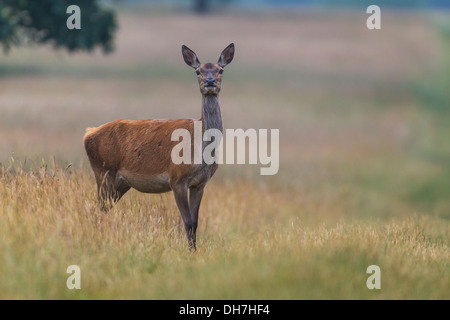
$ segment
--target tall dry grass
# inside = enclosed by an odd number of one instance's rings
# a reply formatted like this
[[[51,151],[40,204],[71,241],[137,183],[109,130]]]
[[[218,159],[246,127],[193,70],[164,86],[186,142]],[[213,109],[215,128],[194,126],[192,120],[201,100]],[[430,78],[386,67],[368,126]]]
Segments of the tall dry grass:
[[[22,171],[16,162],[15,167],[3,168],[0,178],[0,254],[3,258],[0,268],[0,297],[5,298],[48,299],[109,298],[118,299],[139,298],[162,299],[267,299],[336,298],[448,299],[449,278],[449,226],[436,218],[415,215],[405,218],[346,220],[346,198],[330,203],[309,197],[298,204],[295,195],[267,186],[258,186],[245,181],[213,183],[207,188],[200,215],[198,251],[194,254],[189,252],[177,209],[171,194],[151,195],[130,192],[108,213],[101,212],[97,206],[95,185],[91,173],[78,169],[41,166],[40,170]],[[382,269],[382,289],[373,291],[366,288],[366,268],[374,263]],[[76,264],[81,267],[81,290],[69,290],[66,286],[66,267]]]

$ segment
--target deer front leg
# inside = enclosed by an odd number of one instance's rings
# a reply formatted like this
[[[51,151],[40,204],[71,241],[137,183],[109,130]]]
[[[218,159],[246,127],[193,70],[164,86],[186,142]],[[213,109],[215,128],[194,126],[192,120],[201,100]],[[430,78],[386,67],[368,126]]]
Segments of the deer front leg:
[[[185,227],[189,248],[194,251],[196,250],[196,247],[194,231],[194,223],[192,219],[189,206],[188,195],[188,189],[185,184],[177,185],[172,186],[172,188],[176,202],[178,208],[182,218]]]
[[[200,186],[196,187],[190,188],[189,197],[189,205],[192,219],[193,223],[193,234],[194,244],[196,241],[196,233],[198,225],[198,217],[200,204],[202,199],[203,195],[204,186]]]

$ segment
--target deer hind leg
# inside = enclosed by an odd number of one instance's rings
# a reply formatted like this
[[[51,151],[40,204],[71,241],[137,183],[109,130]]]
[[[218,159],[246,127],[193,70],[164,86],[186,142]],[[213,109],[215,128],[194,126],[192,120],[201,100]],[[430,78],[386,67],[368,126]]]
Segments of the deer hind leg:
[[[110,210],[130,188],[130,187],[122,177],[116,173],[111,171],[101,170],[94,170],[96,178],[98,190],[98,200],[101,210],[106,212]]]

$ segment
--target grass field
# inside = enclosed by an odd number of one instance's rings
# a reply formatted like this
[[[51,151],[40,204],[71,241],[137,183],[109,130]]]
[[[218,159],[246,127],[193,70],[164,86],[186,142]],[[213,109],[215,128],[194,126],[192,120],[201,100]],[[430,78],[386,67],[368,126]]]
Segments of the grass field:
[[[447,15],[415,12],[384,12],[381,31],[369,31],[365,26],[366,13],[313,11],[284,13],[222,14],[200,17],[184,13],[120,11],[115,54],[71,55],[40,47],[17,48],[0,59],[0,299],[427,299],[449,299],[450,277],[449,257],[450,213],[450,98],[446,89],[450,86],[450,51]],[[224,74],[221,104],[225,128],[280,128],[280,170],[276,176],[259,176],[259,165],[223,165],[207,187],[200,211],[197,253],[190,254],[172,193],[151,196],[131,191],[107,215],[97,208],[95,182],[81,143],[85,128],[116,119],[200,117],[200,96],[194,73],[182,61],[180,45],[184,43],[197,52],[201,61],[215,61],[228,42],[236,43],[236,56]],[[69,290],[66,286],[68,265],[81,267],[81,290]],[[366,268],[377,264],[381,270],[381,290],[368,290]]]

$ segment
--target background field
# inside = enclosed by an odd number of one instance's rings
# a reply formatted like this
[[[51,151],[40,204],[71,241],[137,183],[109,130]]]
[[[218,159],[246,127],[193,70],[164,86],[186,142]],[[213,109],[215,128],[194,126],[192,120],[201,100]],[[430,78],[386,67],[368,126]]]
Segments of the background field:
[[[368,31],[365,11],[306,10],[286,12],[232,12],[199,16],[184,12],[120,9],[115,53],[104,57],[101,53],[71,55],[44,47],[24,46],[0,57],[0,298],[75,299],[130,299],[449,299],[450,173],[450,55],[448,14],[422,11],[383,11],[381,31]],[[202,61],[216,61],[221,50],[232,41],[236,44],[235,60],[225,71],[221,99],[224,128],[280,128],[280,170],[276,176],[259,176],[259,166],[223,165],[208,186],[201,206],[197,253],[189,253],[172,194],[145,195],[131,190],[107,216],[96,207],[96,186],[81,143],[85,128],[116,119],[168,118],[200,117],[200,95],[194,72],[183,63],[180,48],[182,42],[196,51]],[[66,289],[66,268],[74,263],[82,269],[82,290]],[[381,290],[366,289],[366,267],[375,264],[382,268]]]

